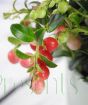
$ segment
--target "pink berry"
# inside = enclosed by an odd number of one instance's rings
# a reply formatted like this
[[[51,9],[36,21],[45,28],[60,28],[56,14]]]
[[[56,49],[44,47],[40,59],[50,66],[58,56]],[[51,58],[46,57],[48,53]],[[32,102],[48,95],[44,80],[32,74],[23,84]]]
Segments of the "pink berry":
[[[37,80],[33,80],[32,83],[32,87],[31,88],[33,91],[34,92],[37,94],[41,94],[43,92],[45,85],[44,80],[43,80],[39,78]]]
[[[20,59],[20,62],[21,66],[25,67],[23,68],[28,68],[33,66],[34,65],[34,61],[33,58],[28,58],[30,59]]]
[[[43,64],[40,68],[41,68],[42,72],[37,71],[36,74],[37,75],[43,80],[49,79],[48,78],[50,73],[48,68],[47,67],[46,65],[44,68]]]
[[[76,50],[80,49],[82,44],[80,38],[79,37],[75,37],[71,35],[68,39],[67,44],[68,48],[72,50]]]
[[[8,60],[13,64],[15,64],[19,62],[19,58],[18,58],[13,50],[11,50],[8,54]]]
[[[65,27],[66,26],[62,25],[58,27],[54,30],[54,32],[52,33],[57,34],[60,32],[61,32],[65,31]]]

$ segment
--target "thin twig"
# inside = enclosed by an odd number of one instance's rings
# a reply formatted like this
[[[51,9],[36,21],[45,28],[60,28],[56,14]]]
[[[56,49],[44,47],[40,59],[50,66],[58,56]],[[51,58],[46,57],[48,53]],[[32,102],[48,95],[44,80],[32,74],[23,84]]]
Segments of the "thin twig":
[[[28,81],[29,83],[32,79],[32,77],[30,77],[28,78],[22,82],[18,84],[18,85],[7,92],[6,95],[2,96],[0,99],[0,103],[2,103],[7,99],[15,92],[19,89],[23,87],[23,86],[27,84]]]

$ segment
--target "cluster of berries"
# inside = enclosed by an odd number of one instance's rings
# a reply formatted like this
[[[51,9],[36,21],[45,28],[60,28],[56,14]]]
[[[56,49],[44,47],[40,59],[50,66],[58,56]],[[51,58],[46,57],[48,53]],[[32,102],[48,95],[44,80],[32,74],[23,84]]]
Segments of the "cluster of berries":
[[[38,65],[41,70],[42,71],[37,70],[33,70],[35,71],[35,75],[33,77],[31,87],[33,91],[37,94],[40,94],[43,90],[45,85],[44,84],[44,80],[48,79],[50,73],[49,69],[46,64],[39,56],[38,54],[37,58],[37,62],[35,64],[35,60],[33,54],[29,53],[26,53],[31,56],[30,58],[26,59],[17,58],[19,57],[16,55],[14,50],[11,50],[8,54],[8,58],[11,63],[14,64],[18,63],[18,62],[20,63],[22,67],[28,68],[35,67],[33,66]],[[58,42],[55,38],[51,37],[47,37],[49,38],[45,38],[43,42],[44,42],[44,46],[38,46],[38,53],[41,54],[47,58],[48,60],[53,61],[53,57],[51,53],[58,47]],[[36,51],[37,47],[37,46],[36,44],[32,42],[31,44],[30,42],[30,48],[31,46],[32,50]]]
[[[30,68],[36,66],[34,65],[38,65],[41,70],[33,70],[35,71],[34,74],[31,84],[31,88],[36,94],[40,94],[43,90],[45,85],[44,80],[48,79],[50,73],[49,69],[47,65],[41,58],[39,55],[40,54],[41,54],[47,58],[48,60],[53,61],[53,59],[52,52],[53,52],[60,46],[59,43],[58,39],[52,37],[48,37],[44,39],[43,42],[43,46],[39,46],[35,44],[37,43],[33,42],[30,42],[30,46],[35,52],[38,51],[38,55],[37,56],[36,61],[35,63],[35,59],[33,55],[34,54],[26,53],[32,56],[28,59],[21,59],[17,57],[14,51],[15,50],[11,50],[8,54],[8,58],[11,63],[15,64],[19,62],[20,62],[21,66],[25,67],[26,68]],[[80,48],[81,46],[81,42],[79,38],[77,37],[72,36],[74,35],[69,35],[68,42],[67,40],[67,45],[70,50],[76,50]],[[63,26],[60,26],[52,33],[57,34],[58,37],[63,37],[60,34],[60,33],[65,31],[65,26],[61,25]]]

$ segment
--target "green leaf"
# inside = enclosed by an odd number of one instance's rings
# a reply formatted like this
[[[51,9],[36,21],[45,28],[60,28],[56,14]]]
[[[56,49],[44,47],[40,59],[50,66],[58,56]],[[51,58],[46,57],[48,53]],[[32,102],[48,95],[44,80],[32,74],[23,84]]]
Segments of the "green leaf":
[[[59,14],[59,13],[58,9],[54,9],[52,14]]]
[[[68,2],[64,1],[62,1],[58,3],[58,8],[59,12],[63,14],[67,12],[69,8],[69,6]]]
[[[50,19],[48,15],[47,15],[43,18],[38,18],[36,19],[37,23],[37,27],[39,25],[40,27],[39,23],[40,24],[44,26],[48,23]]]
[[[34,67],[32,67],[27,70],[28,73],[33,71],[34,69]]]
[[[47,59],[47,58],[42,55],[40,55],[41,58],[47,65],[48,66],[51,68],[53,68],[57,67],[57,65],[51,61]]]
[[[5,19],[11,18],[9,17],[13,14],[9,13],[3,13],[4,20]]]
[[[37,18],[37,12],[34,10],[33,9],[30,13],[30,18],[34,20]]]
[[[58,26],[62,25],[64,23],[63,19],[64,21],[64,16],[60,15],[55,15],[51,17],[48,27],[48,31],[50,32],[54,31],[57,27]]]
[[[77,13],[73,12],[75,13],[71,13],[68,18],[69,18],[71,22],[77,25],[79,25],[79,24],[81,21],[82,17],[80,17]]]
[[[35,40],[35,35],[33,30],[32,27],[27,27],[28,33],[30,37],[31,40],[32,38],[32,41]]]
[[[8,37],[8,41],[13,44],[16,45],[17,45],[24,43],[20,40],[16,38],[12,37]]]
[[[75,28],[71,30],[72,32],[77,33],[83,32],[84,33],[87,35],[88,35],[88,27],[77,27],[79,28]]]
[[[37,13],[37,18],[44,18],[46,15],[46,11],[48,11],[44,8],[40,8],[36,11]]]
[[[22,59],[27,59],[31,57],[30,55],[24,53],[17,49],[15,51],[17,56]]]
[[[43,40],[44,34],[44,29],[42,28],[38,30],[37,30],[35,34],[36,34],[36,38],[38,41],[39,45],[41,45]]]
[[[52,0],[50,4],[49,3],[49,8],[52,8],[55,4],[56,2],[53,0]]]
[[[31,27],[28,27],[28,28],[24,26],[21,24],[12,24],[11,27],[11,31],[14,36],[19,39],[25,42],[32,42],[35,38],[35,33],[34,35],[33,31]]]

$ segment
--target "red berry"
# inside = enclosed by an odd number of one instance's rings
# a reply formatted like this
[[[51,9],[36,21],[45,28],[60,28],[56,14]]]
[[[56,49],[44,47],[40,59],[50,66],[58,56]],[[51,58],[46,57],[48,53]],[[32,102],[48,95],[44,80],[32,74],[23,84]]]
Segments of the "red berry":
[[[49,52],[53,52],[58,46],[58,42],[55,38],[49,37],[45,39],[44,38],[44,43],[46,47]]]
[[[67,44],[68,48],[72,50],[76,50],[80,49],[82,44],[81,45],[81,41],[79,37],[75,37],[71,35],[68,39]]]
[[[47,58],[52,61],[53,59],[53,57],[49,51],[43,48],[43,46],[40,46],[39,48],[39,52]]]
[[[32,49],[33,50],[35,51],[36,49],[36,45],[33,41],[32,43],[31,41],[30,46]]]
[[[36,74],[37,75],[42,79],[44,80],[48,79],[50,73],[48,68],[46,68],[48,67],[39,63],[39,65],[42,71],[41,72],[37,71]]]
[[[38,57],[38,62],[37,60],[39,67],[40,65],[40,67],[42,71],[42,72],[37,71],[37,73],[36,73],[41,79],[46,80],[49,76],[49,69],[47,67],[46,63],[39,58]]]
[[[38,57],[37,63],[38,61],[39,66],[43,66],[41,65],[46,66],[46,63],[39,58]]]
[[[15,64],[19,62],[19,58],[18,58],[13,50],[12,50],[8,53],[8,57],[9,61],[13,64]]]
[[[24,68],[28,68],[34,66],[34,59],[32,58],[28,58],[30,59],[20,59],[20,62],[21,66],[26,67]]]
[[[59,34],[57,33],[61,32],[65,31],[65,27],[66,26],[62,25],[58,27],[57,27],[54,32],[54,34]]]
[[[41,94],[44,89],[45,85],[44,80],[43,80],[39,78],[36,80],[32,80],[32,84],[31,89],[37,94]]]

